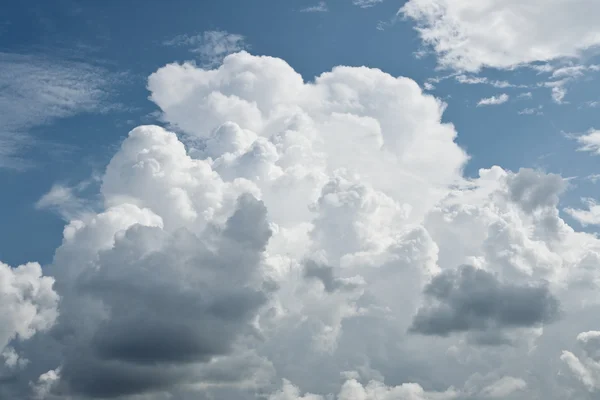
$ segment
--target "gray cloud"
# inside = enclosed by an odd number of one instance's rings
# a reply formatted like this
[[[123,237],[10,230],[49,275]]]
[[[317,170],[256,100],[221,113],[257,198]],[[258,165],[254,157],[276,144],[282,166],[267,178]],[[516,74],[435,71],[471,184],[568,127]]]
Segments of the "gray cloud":
[[[315,279],[321,282],[326,292],[332,293],[338,290],[347,289],[353,289],[357,286],[355,282],[351,282],[335,277],[333,268],[329,266],[319,264],[311,260],[310,260],[305,263],[304,277],[308,279]]]
[[[532,169],[522,168],[519,172],[508,179],[509,190],[508,193],[512,201],[518,204],[527,212],[531,212],[539,208],[554,206],[558,203],[558,196],[565,190],[566,186],[564,179],[560,175],[552,174],[546,174]]]
[[[501,282],[494,274],[469,266],[463,266],[455,270],[445,271],[437,276],[426,286],[424,293],[429,301],[427,305],[419,309],[413,320],[410,331],[414,333],[443,336],[460,332],[476,332],[476,342],[483,344],[499,344],[506,343],[499,331],[506,328],[533,327],[556,320],[559,312],[559,302],[553,296],[546,285],[542,284],[523,286]]]
[[[238,208],[222,229],[209,229],[208,237],[200,237],[184,229],[171,234],[154,227],[134,226],[117,240],[113,248],[101,253],[96,266],[80,276],[75,291],[97,303],[106,311],[100,321],[81,321],[63,321],[64,325],[74,327],[74,338],[61,372],[61,389],[66,393],[109,398],[160,390],[198,379],[197,371],[214,357],[230,354],[238,337],[251,331],[250,322],[267,299],[268,293],[263,291],[258,265],[271,233],[266,220],[266,207],[249,194],[238,199]]]

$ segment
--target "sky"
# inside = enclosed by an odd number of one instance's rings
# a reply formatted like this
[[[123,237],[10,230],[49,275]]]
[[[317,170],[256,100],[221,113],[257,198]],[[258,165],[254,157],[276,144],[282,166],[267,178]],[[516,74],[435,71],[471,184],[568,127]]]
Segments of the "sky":
[[[596,0],[406,0],[282,0],[158,1],[24,0],[0,10],[0,330],[0,399],[67,400],[111,399],[134,400],[248,399],[287,400],[596,399],[600,397],[600,237],[599,170],[600,138],[600,3]]]

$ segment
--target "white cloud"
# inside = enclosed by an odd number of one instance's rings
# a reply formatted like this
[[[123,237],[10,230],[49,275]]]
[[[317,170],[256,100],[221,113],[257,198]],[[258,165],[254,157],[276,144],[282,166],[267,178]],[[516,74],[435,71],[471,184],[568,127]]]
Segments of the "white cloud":
[[[576,137],[577,142],[582,146],[577,150],[582,151],[591,152],[596,155],[600,155],[600,130],[590,129],[587,133]]]
[[[564,211],[584,226],[591,225],[600,225],[600,205],[597,204],[595,200],[591,199],[583,199],[589,209],[586,210],[570,208],[566,208]]]
[[[308,82],[283,60],[240,53],[227,56],[217,69],[209,70],[190,63],[165,65],[148,78],[149,97],[162,109],[162,119],[179,131],[179,136],[157,125],[134,128],[112,158],[101,179],[100,202],[95,210],[69,217],[61,245],[43,272],[54,277],[60,298],[60,315],[49,334],[39,333],[23,343],[11,336],[5,345],[30,362],[19,371],[19,378],[0,387],[0,398],[22,398],[41,392],[60,400],[71,398],[217,398],[251,400],[259,396],[274,400],[441,399],[543,398],[548,399],[581,398],[589,389],[577,381],[565,383],[556,379],[560,365],[558,358],[570,330],[584,331],[600,306],[600,239],[572,228],[561,218],[558,207],[567,185],[563,177],[526,168],[512,173],[494,165],[471,180],[462,175],[468,156],[456,143],[456,128],[442,121],[445,104],[422,91],[417,82],[369,68],[337,67]],[[71,193],[55,189],[46,205],[70,203]],[[425,319],[429,329],[411,329]]]
[[[212,67],[220,63],[226,55],[250,48],[249,47],[244,36],[239,34],[235,34],[220,30],[214,31],[206,31],[200,34],[194,35],[188,35],[184,34],[163,42],[164,45],[171,46],[183,46],[188,47],[191,52],[197,54],[204,65],[208,67]]]
[[[600,44],[600,30],[594,16],[600,13],[600,3],[594,0],[535,0],[523,2],[507,2],[503,0],[488,0],[478,1],[476,5],[467,0],[410,0],[400,9],[399,13],[416,21],[421,38],[428,45],[432,46],[439,57],[440,66],[467,71],[477,71],[484,67],[507,69],[524,64],[542,61],[549,61],[566,57],[578,57],[584,52]]]
[[[303,12],[325,12],[329,11],[327,5],[325,1],[321,1],[316,5],[304,8],[299,11]]]
[[[509,95],[508,95],[504,93],[498,96],[494,96],[487,98],[482,98],[477,104],[478,108],[480,106],[499,105],[505,103],[509,100]]]
[[[582,356],[578,357],[570,351],[563,351],[561,359],[568,367],[574,376],[578,379],[587,387],[590,392],[594,392],[600,389],[600,339],[600,332],[596,331],[581,332],[577,337],[577,343],[582,351]]]
[[[491,80],[486,77],[476,76],[468,76],[463,74],[459,74],[454,77],[457,82],[464,84],[487,84],[497,88],[524,87],[520,85],[515,85],[508,82],[507,81]]]
[[[527,108],[523,109],[518,112],[519,115],[543,115],[543,110],[542,112],[543,107],[541,104],[540,106],[533,108]]]
[[[383,2],[385,0],[352,0],[353,4],[359,7],[364,8],[369,8],[374,6],[378,4]]]
[[[107,97],[107,89],[110,85],[108,74],[102,69],[82,63],[56,60],[48,57],[5,53],[0,53],[0,108],[2,112],[0,116],[0,168],[4,167],[21,169],[32,165],[32,161],[22,157],[23,150],[37,143],[37,139],[29,135],[30,129],[42,125],[49,124],[58,119],[84,112],[103,111]]]
[[[19,356],[12,350],[5,347],[14,340],[21,341],[29,339],[38,332],[47,331],[54,323],[57,317],[58,295],[53,289],[54,279],[43,275],[40,265],[36,263],[30,263],[13,268],[0,262],[0,327],[0,352],[8,365],[18,363]]]
[[[525,93],[521,93],[516,97],[520,98],[524,98],[524,99],[528,98],[532,98],[533,97],[532,92],[523,92]]]

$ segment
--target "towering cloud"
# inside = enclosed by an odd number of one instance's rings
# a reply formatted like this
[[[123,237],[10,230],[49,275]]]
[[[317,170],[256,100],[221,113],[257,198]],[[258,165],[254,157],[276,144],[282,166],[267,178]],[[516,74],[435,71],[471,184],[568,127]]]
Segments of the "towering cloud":
[[[240,53],[227,56],[217,69],[207,70],[189,63],[165,65],[148,78],[148,88],[168,127],[140,126],[131,131],[106,168],[100,188],[102,203],[95,213],[82,206],[70,213],[62,244],[42,276],[38,265],[4,270],[11,277],[24,273],[33,284],[14,284],[16,315],[20,324],[1,337],[7,360],[27,359],[17,377],[0,386],[0,397],[52,399],[204,399],[217,398],[291,400],[548,398],[563,399],[569,393],[588,393],[589,384],[548,384],[558,372],[562,338],[568,329],[589,330],[581,323],[596,312],[600,242],[592,235],[575,231],[561,219],[557,206],[565,187],[562,177],[528,169],[512,172],[496,167],[481,170],[475,179],[464,178],[462,170],[469,157],[455,142],[457,131],[441,119],[446,106],[409,79],[393,77],[377,69],[338,67],[307,82],[283,60]]]

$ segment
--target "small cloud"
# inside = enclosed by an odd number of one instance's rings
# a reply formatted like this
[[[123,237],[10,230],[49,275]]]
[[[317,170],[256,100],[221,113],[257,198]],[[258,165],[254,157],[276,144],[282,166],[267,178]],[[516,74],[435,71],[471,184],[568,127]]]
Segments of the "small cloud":
[[[190,52],[198,54],[205,67],[213,67],[221,62],[227,55],[241,51],[249,48],[245,41],[245,37],[238,34],[232,34],[225,31],[208,31],[195,35],[179,35],[172,39],[162,42],[167,46],[184,46],[189,47]]]
[[[551,88],[551,93],[553,101],[558,104],[564,104],[564,99],[566,95],[567,91],[565,87],[563,86],[563,82],[559,83],[561,84],[556,85]]]
[[[585,151],[594,153],[596,155],[600,155],[600,130],[591,129],[585,134],[580,136],[568,135],[567,136],[576,138],[577,142],[582,146],[578,148],[578,151]]]
[[[99,182],[99,177],[95,177],[81,182],[75,186],[70,187],[62,184],[54,184],[48,193],[44,194],[35,204],[36,210],[50,210],[60,215],[66,222],[80,217],[91,210],[91,202],[81,197],[84,191],[93,184]]]
[[[488,98],[484,98],[479,101],[477,105],[479,107],[481,106],[498,105],[505,103],[509,100],[509,96],[504,93],[498,96],[493,96]]]
[[[519,115],[543,115],[542,108],[543,110],[543,106],[541,105],[540,105],[536,108],[526,108],[518,112]]]
[[[516,97],[522,99],[532,98],[532,92],[523,92],[525,93],[521,93]]]
[[[581,200],[587,205],[587,210],[569,208],[565,208],[564,211],[583,226],[594,225],[600,225],[600,205],[597,204],[595,200],[589,198],[585,198]]]
[[[516,85],[506,81],[494,80],[490,80],[486,77],[469,76],[462,74],[454,76],[456,81],[462,84],[486,84],[498,88],[527,87],[523,85]]]
[[[424,89],[430,91],[435,89],[435,87],[432,83],[428,82],[425,82],[423,85]]]
[[[595,184],[596,183],[600,180],[600,174],[593,174],[586,176],[585,179],[590,181]]]
[[[300,10],[300,12],[328,12],[329,10],[327,5],[324,0],[315,5]]]
[[[481,84],[486,83],[488,82],[487,78],[483,77],[469,77],[465,75],[458,75],[454,77],[456,81],[463,84]]]
[[[353,4],[359,7],[363,8],[367,8],[372,7],[378,4],[383,2],[385,0],[353,0]]]

